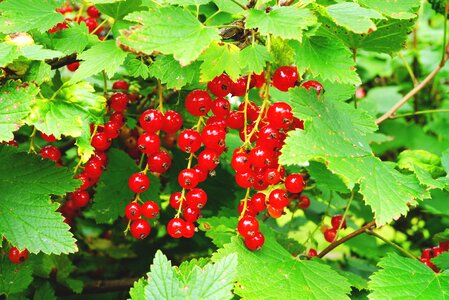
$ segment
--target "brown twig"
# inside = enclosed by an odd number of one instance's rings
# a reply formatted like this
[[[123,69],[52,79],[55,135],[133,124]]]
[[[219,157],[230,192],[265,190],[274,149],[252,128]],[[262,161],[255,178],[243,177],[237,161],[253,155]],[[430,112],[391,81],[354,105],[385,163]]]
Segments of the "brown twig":
[[[366,230],[371,228],[376,225],[374,220],[363,226],[357,230],[346,236],[336,241],[331,244],[317,255],[318,258],[321,258],[340,245],[353,238],[361,234],[366,232]]]
[[[75,53],[68,55],[60,58],[48,59],[44,61],[51,66],[51,69],[57,69],[64,66],[75,62],[78,61],[77,58],[77,54]]]

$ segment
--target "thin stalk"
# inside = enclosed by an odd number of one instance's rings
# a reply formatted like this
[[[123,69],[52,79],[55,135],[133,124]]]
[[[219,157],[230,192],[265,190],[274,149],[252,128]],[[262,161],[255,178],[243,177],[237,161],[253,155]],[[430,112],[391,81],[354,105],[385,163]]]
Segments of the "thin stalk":
[[[425,110],[409,113],[408,113],[397,115],[390,117],[392,119],[401,118],[411,116],[421,115],[425,114],[438,113],[448,113],[449,111],[449,109],[433,109],[431,110]]]
[[[411,253],[405,249],[394,243],[388,240],[382,236],[372,230],[368,229],[367,228],[365,232],[367,233],[367,234],[375,236],[377,238],[378,238],[383,241],[387,244],[393,247],[408,257],[414,259],[419,259]]]

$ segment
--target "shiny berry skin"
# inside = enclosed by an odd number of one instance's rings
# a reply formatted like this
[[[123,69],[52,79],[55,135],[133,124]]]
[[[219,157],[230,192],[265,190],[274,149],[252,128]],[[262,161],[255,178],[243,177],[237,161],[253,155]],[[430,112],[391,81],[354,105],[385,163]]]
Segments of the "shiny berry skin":
[[[285,179],[284,183],[287,190],[291,193],[298,193],[302,192],[305,186],[305,183],[302,175],[300,174],[289,174]]]
[[[251,77],[250,86],[251,87],[261,88],[265,83],[265,73],[263,72],[259,74],[257,74],[253,73]]]
[[[178,137],[178,147],[183,151],[187,153],[193,153],[197,151],[201,146],[202,142],[200,133],[195,130],[191,129],[186,129],[181,132]]]
[[[27,249],[25,248],[24,250],[20,251],[16,247],[12,247],[9,251],[8,256],[9,260],[13,263],[15,264],[19,264],[24,262],[27,260],[29,253]]]
[[[152,201],[147,201],[143,203],[141,209],[143,216],[147,218],[154,218],[158,216],[159,214],[160,209],[158,204],[156,202]]]
[[[128,185],[131,190],[135,193],[142,193],[146,191],[150,185],[150,181],[147,175],[146,175],[142,173],[135,173],[130,176],[130,177],[128,181]]]
[[[59,161],[60,157],[61,159],[61,154],[60,150],[56,147],[51,145],[49,145],[44,147],[40,150],[39,155],[40,155],[44,158],[49,159],[55,161]]]
[[[316,89],[319,96],[322,90],[324,93],[324,90],[322,84],[320,82],[312,80],[310,80],[301,84],[301,86],[305,88],[306,90],[310,90],[310,88]]]
[[[150,233],[151,229],[150,225],[148,221],[144,219],[137,219],[139,220],[132,221],[130,227],[130,231],[133,237],[137,239],[145,239]]]
[[[259,230],[259,223],[257,219],[255,217],[251,216],[244,216],[243,218],[239,220],[238,225],[238,230],[239,234],[246,238],[246,237],[250,237],[255,235]]]
[[[296,82],[298,79],[298,74],[297,67],[295,66],[283,66],[281,67],[280,67],[274,72],[272,81],[272,85],[278,89],[278,90],[286,92],[290,88],[294,87]]]
[[[139,122],[140,126],[146,131],[153,133],[157,131],[162,130],[161,129],[163,125],[163,120],[164,118],[161,112],[157,110],[153,109],[149,109],[145,111],[140,115]]]
[[[341,225],[341,223],[343,219],[343,216],[339,215],[334,215],[331,220],[332,228],[336,229],[340,228],[343,229],[347,228],[346,221],[345,219]]]
[[[186,98],[185,102],[185,106],[187,110],[191,115],[196,116],[202,116],[206,115],[209,111],[211,107],[212,103],[212,100],[210,96],[207,92],[208,91],[200,90],[194,90],[189,93]]]
[[[197,165],[193,167],[193,168],[196,173],[198,177],[199,182],[203,182],[207,179],[208,175],[208,173],[207,171],[202,169]]]
[[[273,168],[269,168],[265,171],[264,176],[264,178],[266,182],[270,185],[274,185],[279,183],[281,178],[280,173],[277,169]]]
[[[167,152],[163,151],[158,151],[149,155],[148,156],[148,165],[151,172],[162,173],[166,172],[170,167],[172,162],[172,160],[170,156]]]
[[[282,129],[286,130],[289,128],[293,121],[293,115],[292,111],[291,106],[284,102],[278,102],[273,104],[269,107],[269,108],[267,112],[267,119],[270,125],[277,129]]]
[[[255,167],[260,168],[265,167],[270,165],[272,160],[273,152],[266,148],[262,146],[255,146],[250,152],[249,156],[249,160],[252,166]]]
[[[219,149],[225,147],[226,132],[224,129],[216,125],[208,125],[203,128],[203,129],[201,133],[201,138],[206,148],[215,149],[219,150]]]
[[[182,232],[182,236],[185,238],[192,238],[194,236],[195,230],[195,225],[191,222],[187,221],[184,223],[184,227]]]
[[[88,15],[92,18],[98,18],[100,15],[100,13],[96,7],[92,5],[88,7],[86,12],[87,12]]]
[[[127,107],[129,102],[129,98],[128,94],[120,92],[118,92],[113,94],[112,94],[110,98],[110,106],[113,110],[117,112],[121,112],[125,111]]]
[[[245,240],[245,245],[248,249],[253,251],[260,250],[261,250],[262,247],[264,243],[264,237],[262,233],[261,232],[257,232],[254,236],[246,237]]]
[[[104,128],[104,132],[108,138],[114,139],[118,137],[120,134],[120,128],[123,126],[118,123],[112,122],[113,121],[109,121],[105,123]]]
[[[300,120],[300,119],[295,117],[294,116],[292,125],[291,130],[299,129],[304,130],[304,120]]]
[[[231,161],[232,168],[237,172],[245,172],[249,170],[251,165],[249,161],[249,156],[243,149],[239,148],[237,148],[234,152]]]
[[[443,251],[449,251],[449,241],[443,241],[445,242],[441,242],[440,241],[439,246],[442,250]]]
[[[232,81],[229,77],[229,76],[225,74],[221,74],[209,82],[207,86],[209,91],[214,95],[218,97],[223,97],[228,95],[231,89]]]
[[[333,228],[329,229],[327,229],[324,233],[325,240],[330,243],[334,242],[336,240],[337,230]]]
[[[79,68],[80,64],[80,62],[74,62],[72,63],[67,65],[67,69],[72,72],[74,72]]]
[[[246,137],[245,136],[244,127],[240,129],[239,134],[239,136],[242,142],[245,142],[245,140],[247,136],[251,135],[250,140],[251,143],[255,143],[258,138],[258,134],[257,131],[254,131],[254,124],[248,124],[246,127]]]
[[[308,196],[304,195],[300,196],[299,200],[298,207],[302,209],[307,209],[310,205],[310,198]]]
[[[112,86],[112,89],[123,90],[127,90],[129,89],[129,85],[126,81],[122,80],[118,80],[114,82]]]
[[[228,126],[233,129],[238,129],[243,128],[244,124],[244,115],[242,112],[238,111],[231,111],[227,118],[226,117],[227,126]]]
[[[442,252],[442,251],[439,246],[435,246],[437,247],[433,247],[432,250],[432,256],[435,257],[439,256]]]
[[[247,203],[246,208],[244,215],[245,216],[250,216],[254,217],[259,213],[252,209],[252,207],[248,204],[250,203]],[[238,207],[238,213],[241,214],[242,214],[245,204],[244,206],[244,200],[241,200]]]
[[[238,110],[242,113],[244,113],[246,106],[247,120],[254,121],[256,121],[259,116],[260,112],[260,107],[255,104],[254,102],[250,102],[246,103],[247,102],[243,102],[239,105]]]
[[[247,171],[245,172],[236,172],[235,178],[236,182],[240,187],[245,188],[249,188],[253,186],[255,180],[254,176],[251,171]]]
[[[98,25],[95,19],[93,18],[87,18],[83,20],[86,25],[88,28],[90,33],[91,33],[96,29]]]
[[[70,199],[77,208],[81,208],[86,206],[89,203],[90,197],[88,192],[81,190],[77,190],[70,195]]]
[[[147,154],[151,154],[156,152],[159,151],[161,143],[160,144],[160,139],[158,135],[153,133],[146,132],[142,134],[139,137],[137,142],[139,150],[143,153]]]
[[[230,107],[231,107],[230,103],[227,99],[220,97],[218,98],[216,98],[212,105],[211,109],[214,115],[218,117],[222,117],[223,118],[229,115],[230,111]]]
[[[266,195],[262,193],[258,192],[251,197],[248,203],[248,204],[251,208],[257,212],[260,212],[265,210],[266,208]]]
[[[244,96],[246,93],[247,84],[248,80],[248,76],[245,76],[238,78],[237,81],[231,83],[231,87],[230,92],[233,96]]]
[[[89,160],[84,167],[84,171],[83,172],[87,177],[92,178],[97,178],[101,176],[104,167],[101,161],[95,160]]]
[[[129,202],[125,208],[125,215],[128,220],[135,220],[139,219],[142,214],[142,207],[136,202]]]
[[[310,248],[312,249],[309,249],[308,253],[308,257],[316,257],[318,254],[316,250],[317,249]]]
[[[107,150],[111,145],[111,140],[107,135],[106,133],[102,132],[98,132],[92,137],[91,144],[96,150],[103,151]]]
[[[170,110],[166,112],[165,113],[163,117],[162,127],[161,130],[169,134],[175,133],[180,130],[183,124],[182,114],[172,110]]]
[[[269,185],[265,180],[263,175],[259,174],[255,175],[255,180],[253,186],[254,189],[258,191],[261,191],[267,189]]]
[[[273,207],[270,205],[267,206],[268,212],[268,214],[273,218],[278,218],[282,216],[283,215],[284,209],[280,209]]]
[[[121,127],[125,124],[126,120],[125,115],[124,117],[123,113],[116,112],[112,112],[109,118],[110,121],[117,124]]]
[[[78,189],[80,190],[84,190],[89,188],[92,184],[91,183],[91,179],[84,174],[82,173],[78,175],[74,178],[81,180],[82,184],[81,185]]]
[[[99,151],[95,151],[94,153],[89,160],[90,161],[98,161],[103,165],[101,166],[106,167],[108,163],[108,158],[106,153]]]
[[[198,176],[194,169],[184,169],[179,173],[178,178],[178,182],[182,188],[189,189],[195,188],[196,186],[199,182]]]
[[[200,216],[200,208],[188,206],[184,208],[183,211],[182,215],[185,220],[188,221],[192,222],[196,222]]]
[[[46,141],[50,143],[55,142],[57,140],[54,136],[53,134],[48,135],[44,134],[46,133],[40,132],[40,136]]]
[[[257,145],[264,146],[271,149],[274,149],[278,143],[281,135],[278,129],[275,128],[269,124],[265,125],[259,130],[258,135]]]
[[[286,191],[278,188],[279,189],[275,189],[269,194],[268,201],[269,205],[277,209],[282,209],[288,205],[289,201],[288,195]]]
[[[204,149],[198,156],[198,166],[202,169],[206,171],[209,171],[214,169],[218,166],[219,162],[219,157],[218,153],[214,150],[208,149]]]
[[[204,207],[207,202],[208,198],[206,193],[203,189],[199,188],[192,188],[186,195],[186,199],[187,205],[192,207],[196,207],[200,209]]]
[[[179,238],[183,236],[183,231],[185,226],[185,222],[183,219],[179,218],[172,218],[167,225],[167,232],[171,237],[175,238]]]
[[[227,122],[225,118],[221,117],[220,117],[213,115],[208,118],[206,122],[206,125],[212,125],[217,126],[223,129],[223,130],[227,130]]]
[[[178,210],[180,206],[181,202],[181,198],[182,194],[181,192],[176,192],[170,195],[169,202],[170,206],[176,210]],[[186,201],[182,201],[182,207],[184,208],[187,206]]]
[[[432,249],[430,248],[425,248],[427,249],[423,249],[421,255],[421,259],[428,259],[432,258]]]

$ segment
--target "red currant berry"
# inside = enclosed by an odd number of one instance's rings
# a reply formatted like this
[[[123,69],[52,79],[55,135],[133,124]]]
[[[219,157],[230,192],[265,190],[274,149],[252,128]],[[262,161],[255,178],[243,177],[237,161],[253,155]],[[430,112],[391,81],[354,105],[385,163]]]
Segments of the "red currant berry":
[[[125,124],[126,120],[125,115],[124,117],[123,113],[116,112],[112,112],[109,118],[110,121],[117,124],[121,127]]]
[[[85,190],[89,188],[92,184],[91,183],[91,179],[84,174],[82,173],[78,175],[74,178],[81,180],[82,183],[81,186],[77,189],[81,190]]]
[[[95,19],[93,18],[85,18],[87,19],[83,20],[87,27],[88,27],[89,31],[89,33],[91,33],[96,29],[98,25]]]
[[[90,161],[97,161],[101,163],[103,167],[106,167],[108,163],[108,158],[106,153],[99,151],[95,151],[94,153],[89,160]]]
[[[202,142],[201,140],[201,136],[196,130],[190,129],[186,129],[181,132],[178,137],[178,145],[181,150],[187,153],[193,153],[197,151],[201,146]]]
[[[277,129],[282,129],[286,130],[289,128],[293,121],[293,115],[292,111],[291,106],[284,102],[278,102],[273,104],[269,107],[269,108],[267,112],[267,119],[270,125]]]
[[[170,111],[165,112],[163,119],[162,127],[161,129],[168,134],[175,133],[180,130],[183,124],[182,114],[172,110],[168,110]]]
[[[332,228],[336,229],[340,228],[343,229],[347,228],[346,221],[347,220],[343,220],[343,216],[339,215],[334,215],[331,220]]]
[[[227,74],[223,74],[216,77],[211,81],[208,84],[208,90],[213,94],[218,97],[223,97],[229,94],[229,93],[231,89],[232,81]]]
[[[303,177],[301,174],[291,174],[287,176],[284,183],[287,190],[291,193],[299,193],[303,191],[305,184]]]
[[[245,172],[249,170],[250,168],[249,155],[241,148],[237,148],[234,152],[231,161],[232,168],[237,172]]]
[[[219,162],[219,156],[216,151],[208,149],[204,149],[198,156],[198,166],[202,169],[208,171],[215,169],[218,166]]]
[[[189,189],[195,188],[199,181],[197,173],[192,169],[184,169],[179,173],[178,178],[178,182],[182,188]]]
[[[233,96],[244,96],[246,93],[247,85],[248,81],[248,77],[246,76],[242,76],[244,77],[240,77],[237,81],[231,83],[231,89],[230,91]]]
[[[445,242],[441,242],[440,241],[439,246],[442,250],[443,251],[448,251],[449,249],[449,241],[443,241]]]
[[[303,86],[306,90],[310,90],[310,88],[316,89],[319,96],[322,90],[324,93],[324,90],[322,84],[318,82],[313,80],[310,80],[303,83],[302,84],[302,88]]]
[[[267,189],[269,185],[268,182],[266,182],[263,175],[262,174],[258,174],[256,175],[255,176],[255,181],[253,185],[253,188],[258,191],[261,191]]]
[[[142,207],[136,202],[129,202],[125,208],[125,215],[128,220],[135,220],[139,219],[142,214]]]
[[[273,218],[278,218],[282,216],[284,211],[284,208],[280,209],[273,207],[270,205],[267,206],[268,210],[268,214]]]
[[[265,167],[270,165],[272,160],[273,152],[266,148],[261,146],[255,146],[250,152],[249,156],[249,160],[252,166],[255,167],[260,168]]]
[[[158,151],[154,153],[153,153],[148,156],[148,165],[151,172],[162,173],[166,172],[170,167],[172,162],[172,160],[170,156],[167,152],[163,151]]]
[[[44,134],[46,133],[40,132],[40,136],[46,141],[50,143],[55,142],[57,140],[53,134],[48,135]]]
[[[247,201],[247,203],[246,208],[244,214],[242,215],[246,216],[250,216],[254,217],[259,213],[255,211]],[[245,207],[245,201],[243,200],[241,200],[238,207],[238,211],[240,215],[242,214]]]
[[[270,185],[274,185],[279,183],[281,178],[280,172],[277,169],[273,168],[269,168],[265,171],[264,176],[264,178],[266,182]]]
[[[185,222],[183,219],[179,218],[172,218],[167,225],[167,232],[170,236],[174,238],[178,238],[182,237],[184,228],[185,228]]]
[[[146,131],[153,133],[157,131],[162,130],[161,129],[163,125],[163,120],[164,118],[161,112],[157,110],[153,109],[150,109],[145,111],[140,115],[139,122],[140,126]]]
[[[259,107],[253,102],[243,102],[239,105],[238,110],[242,113],[244,113],[246,107],[247,120],[255,122],[259,116],[260,112],[260,107]]]
[[[77,190],[71,194],[70,199],[77,208],[81,208],[86,206],[89,203],[90,197],[88,192],[81,190]]]
[[[275,128],[269,124],[265,125],[259,130],[258,135],[257,145],[264,146],[271,149],[274,149],[278,143],[281,135],[279,131]]]
[[[220,149],[224,147],[225,145],[226,131],[218,126],[214,125],[208,125],[203,128],[201,135],[201,138],[206,148],[215,149]]]
[[[142,173],[135,173],[130,176],[130,177],[128,181],[128,185],[131,190],[135,193],[142,193],[146,191],[150,185],[150,181],[147,175],[146,175]]]
[[[129,101],[129,99],[128,94],[120,92],[119,92],[112,94],[112,96],[110,98],[110,106],[113,110],[117,112],[121,112],[125,111],[128,105]]]
[[[145,239],[150,233],[151,229],[150,225],[148,221],[144,219],[139,219],[132,222],[130,226],[130,231],[133,237],[137,239]]]
[[[293,123],[291,127],[292,127],[291,130],[299,129],[304,130],[304,120],[300,120],[299,118],[294,117],[293,119]]]
[[[149,218],[154,218],[158,216],[159,214],[160,209],[157,203],[153,201],[148,201],[142,204],[142,213],[144,217]]]
[[[80,62],[74,62],[72,63],[67,65],[67,69],[72,72],[74,72],[79,68],[80,64]]]
[[[200,216],[200,209],[196,207],[192,207],[188,206],[187,207],[183,209],[183,217],[186,221],[195,222],[197,221]]]
[[[92,178],[96,178],[100,177],[103,171],[103,167],[104,167],[101,161],[93,160],[89,160],[84,167],[84,171],[83,172],[87,177]]]
[[[255,124],[248,124],[246,127],[246,136],[245,133],[244,128],[241,128],[239,132],[239,136],[241,140],[241,141],[245,142],[247,138],[247,137],[251,135],[250,140],[251,143],[255,143],[258,138],[258,134],[257,131],[254,131]]]
[[[300,196],[299,200],[298,207],[302,209],[307,209],[310,205],[310,198],[308,196],[304,195],[302,196]]]
[[[228,126],[233,129],[238,129],[243,128],[244,124],[244,115],[242,112],[236,111],[231,111],[227,118],[226,117],[227,126]]]
[[[325,240],[330,243],[334,242],[336,240],[337,230],[332,228],[331,229],[327,229],[324,233]]]
[[[129,85],[126,81],[122,80],[118,80],[114,82],[112,86],[113,89],[122,90],[127,90],[129,89]]]
[[[255,181],[254,175],[253,175],[251,171],[248,171],[244,172],[236,172],[235,178],[236,182],[240,187],[244,188],[248,188],[252,187]]]
[[[261,250],[262,247],[264,243],[264,237],[262,233],[261,232],[257,232],[254,236],[246,237],[245,240],[245,245],[248,249],[253,251],[257,250]]]
[[[220,97],[219,96],[212,104],[211,110],[215,116],[223,118],[229,115],[230,111],[230,103],[227,99]]]
[[[212,103],[212,100],[210,96],[206,91],[202,90],[194,90],[189,93],[186,98],[185,105],[186,108],[189,113],[194,116],[202,116],[206,115],[209,111],[211,107]]]
[[[260,212],[265,210],[266,208],[266,195],[262,193],[258,192],[251,197],[248,203],[249,207],[257,212]]]
[[[96,7],[92,5],[87,8],[87,14],[92,18],[99,18],[100,14],[100,13]]]
[[[138,147],[141,152],[147,154],[151,154],[156,152],[159,151],[160,147],[160,139],[158,135],[153,133],[146,132],[142,134],[141,134],[138,139]]]
[[[12,247],[9,251],[8,256],[9,260],[13,263],[15,264],[19,264],[24,262],[27,260],[29,253],[27,249],[25,248],[24,250],[20,251],[16,247]]]
[[[278,209],[282,209],[288,205],[289,201],[288,195],[286,191],[278,188],[279,189],[274,189],[270,194],[268,198],[268,202],[270,206],[275,208]]]
[[[107,135],[106,133],[102,132],[98,132],[92,137],[91,144],[96,150],[103,151],[107,150],[111,145],[111,140]]]
[[[311,248],[311,250],[310,248],[308,252],[308,256],[309,258],[316,257],[318,255],[317,251],[315,249]]]
[[[193,168],[197,175],[199,180],[199,182],[203,182],[207,179],[208,175],[208,172],[202,169],[197,165],[193,167]]]
[[[206,193],[203,189],[199,188],[192,188],[186,195],[186,201],[188,206],[192,207],[196,207],[199,209],[203,208],[207,202],[208,198]]]
[[[432,250],[432,257],[436,257],[440,255],[442,252],[442,251],[439,246],[435,246],[437,247],[433,247]]]
[[[182,193],[180,192],[176,192],[170,195],[169,202],[170,206],[176,210],[178,210],[180,207],[181,203],[182,202],[182,208],[184,208],[187,206],[186,201],[182,201],[181,201]]]
[[[49,159],[55,161],[59,161],[60,157],[61,159],[61,154],[60,150],[56,147],[51,145],[49,145],[44,147],[40,150],[39,155],[40,155],[44,158]]]
[[[428,259],[432,258],[432,250],[431,248],[427,248],[422,250],[421,259]]]
[[[182,232],[182,236],[185,238],[192,238],[194,236],[195,230],[195,226],[192,222],[186,221],[184,225],[183,231]]]
[[[294,87],[296,82],[298,79],[298,74],[297,67],[295,66],[284,66],[280,67],[274,72],[272,81],[272,85],[281,91],[288,91],[289,88]]]
[[[251,216],[244,216],[243,218],[239,220],[238,225],[238,230],[239,234],[246,238],[246,237],[250,237],[255,235],[259,230],[259,223],[257,219],[255,217]]]
[[[120,128],[123,126],[118,123],[112,122],[113,121],[109,121],[105,123],[104,128],[104,132],[108,138],[113,139],[117,138],[120,134]]]
[[[206,122],[206,125],[212,125],[217,126],[221,128],[226,131],[227,131],[227,123],[225,118],[216,116],[215,115],[209,117]]]
[[[261,88],[265,83],[265,73],[263,72],[259,74],[257,74],[253,73],[251,77],[250,87],[252,87]]]

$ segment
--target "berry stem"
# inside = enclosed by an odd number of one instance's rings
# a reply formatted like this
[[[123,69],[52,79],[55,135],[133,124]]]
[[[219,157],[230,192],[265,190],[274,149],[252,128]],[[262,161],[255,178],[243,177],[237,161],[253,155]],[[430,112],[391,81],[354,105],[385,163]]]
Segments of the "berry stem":
[[[108,18],[104,18],[106,19],[102,21],[91,33],[91,34],[95,34],[98,29],[102,27],[102,26],[108,22]]]
[[[245,214],[247,209],[247,203],[250,193],[251,188],[247,188],[246,192],[245,197],[243,200],[244,202],[242,212],[240,213],[239,220],[244,217]]]
[[[106,73],[103,69],[102,73],[103,77],[103,91],[104,97],[108,98],[107,97],[107,80]]]
[[[163,99],[164,101],[163,94],[163,87],[160,80],[157,81],[158,85],[158,92],[159,104],[158,108],[161,113],[164,114],[163,107]]]
[[[345,221],[350,207],[352,203],[352,201],[354,197],[354,191],[351,191],[351,193],[350,197],[348,201],[348,203],[342,217],[342,220],[339,225],[337,229],[337,233],[336,236],[338,237],[339,232],[342,226]]]
[[[331,193],[330,196],[326,210],[321,219],[319,225],[318,223],[314,230],[310,233],[307,239],[303,244],[307,244],[308,241],[311,240],[317,230],[321,227],[323,223],[325,218],[329,213],[330,208],[333,197],[333,193]]]
[[[405,249],[401,247],[393,242],[388,240],[379,234],[374,231],[370,229],[365,229],[365,232],[370,235],[372,235],[401,252],[402,253],[406,256],[410,258],[418,260],[418,258],[411,253]]]
[[[37,131],[36,127],[33,127],[33,130],[30,136],[30,144],[29,148],[28,153],[36,153],[34,140],[35,138],[35,134],[36,136]]]

